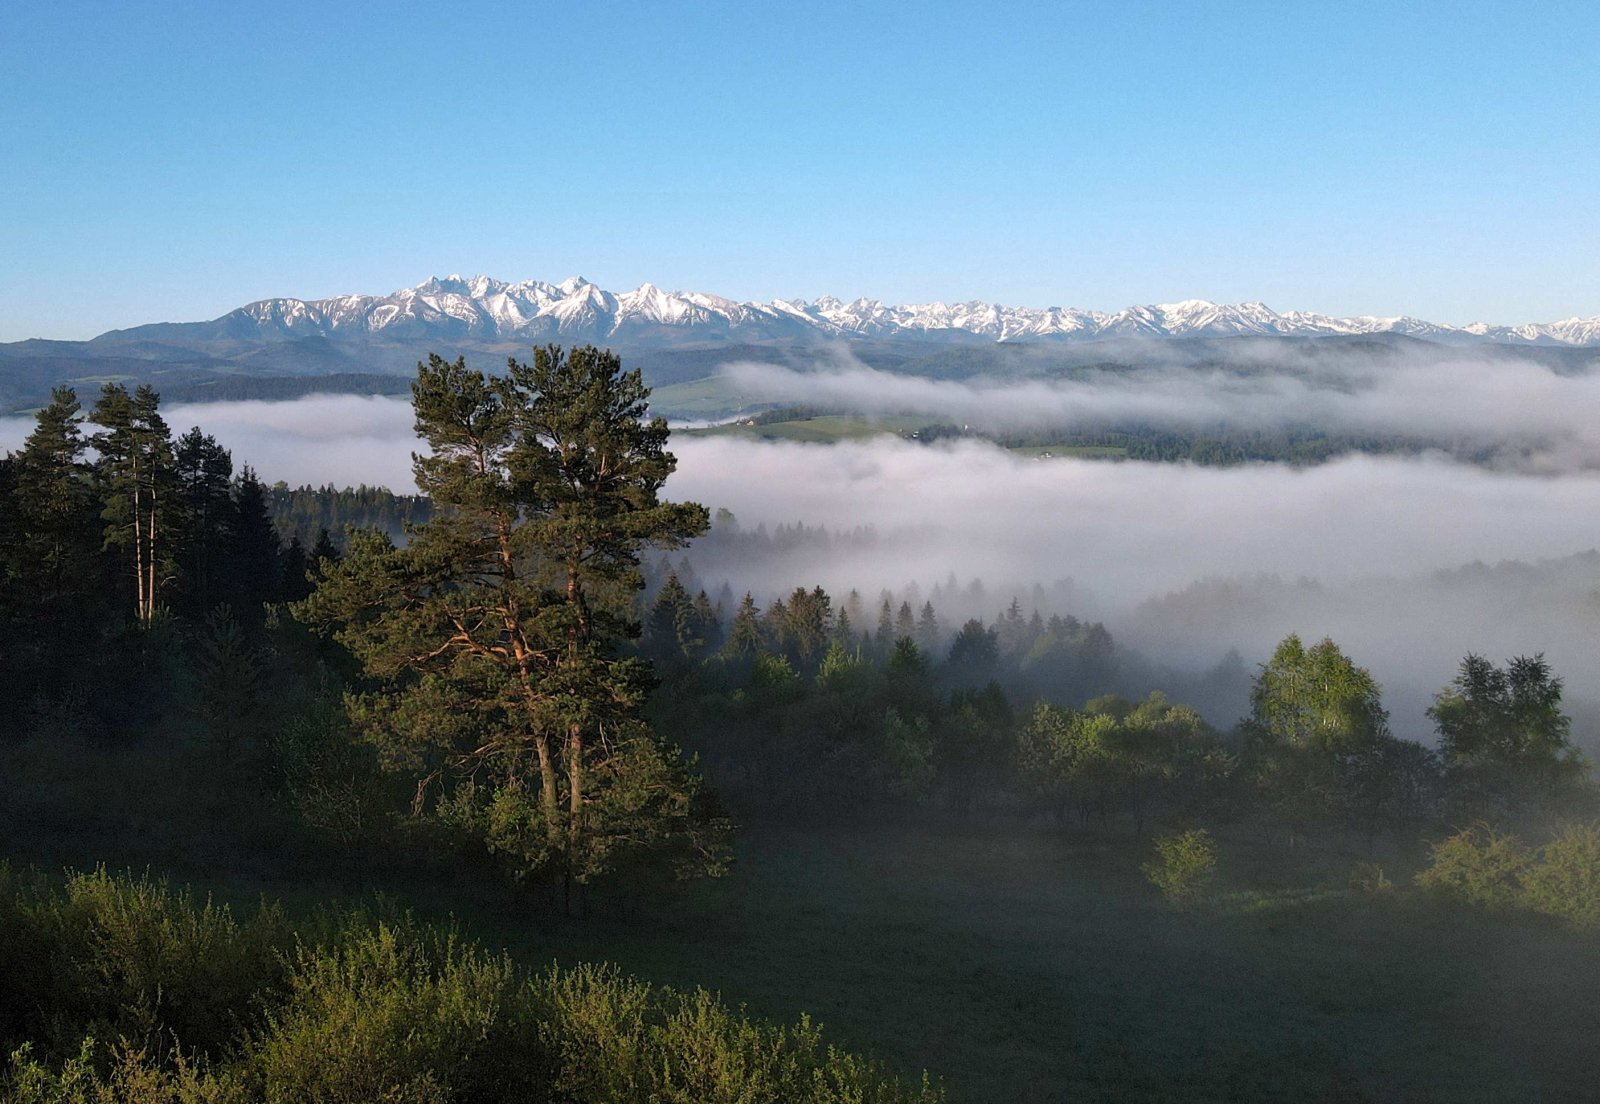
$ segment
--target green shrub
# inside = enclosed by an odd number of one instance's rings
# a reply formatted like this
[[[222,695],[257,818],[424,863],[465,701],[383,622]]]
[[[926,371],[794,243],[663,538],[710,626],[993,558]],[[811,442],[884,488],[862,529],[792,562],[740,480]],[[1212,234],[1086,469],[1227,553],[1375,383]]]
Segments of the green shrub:
[[[512,1104],[938,1104],[943,1094],[927,1082],[907,1086],[878,1063],[827,1047],[809,1018],[789,1028],[751,1020],[704,991],[657,990],[603,966],[557,970],[532,978],[446,929],[362,911],[328,915],[294,933],[278,909],[265,907],[248,922],[161,881],[98,872],[72,876],[62,888],[0,867],[0,964],[16,970],[0,986],[9,1070],[0,1076],[0,1100],[10,1104]]]
[[[1393,884],[1379,863],[1364,861],[1356,864],[1352,870],[1348,884],[1352,893],[1370,896],[1381,896],[1393,891]]]
[[[1431,864],[1417,876],[1417,883],[1424,889],[1448,898],[1488,909],[1511,909],[1521,904],[1523,877],[1533,862],[1533,854],[1513,835],[1500,833],[1485,824],[1465,829],[1432,846]]]
[[[546,1008],[542,1032],[545,1045],[555,1056],[558,1068],[556,1088],[574,1102],[643,1099],[647,1094],[652,1073],[647,1025],[653,998],[650,986],[603,967],[582,965],[566,973],[552,968],[538,984]]]
[[[1538,861],[1530,866],[1523,876],[1522,904],[1531,909],[1560,919],[1579,930],[1600,927],[1600,824],[1573,825],[1541,849]]]
[[[1218,862],[1216,846],[1210,834],[1204,829],[1197,828],[1163,835],[1155,840],[1156,858],[1140,867],[1146,876],[1162,893],[1169,902],[1181,906],[1191,906],[1204,899],[1216,877]]]
[[[34,1028],[41,996],[50,991],[50,946],[43,940],[31,913],[26,907],[25,896],[32,896],[35,877],[14,870],[7,864],[0,861],[0,980],[0,1056],[24,1040]]]
[[[424,1104],[461,1098],[477,1101],[542,1099],[542,1076],[535,1046],[531,1003],[510,962],[463,943],[452,933],[441,933],[404,920],[397,924],[355,925],[332,946],[303,948],[296,954],[287,997],[265,1015],[263,1028],[252,1034],[246,1077],[261,1099],[269,1104],[359,1104],[377,1100]]]
[[[226,906],[196,902],[189,891],[173,889],[165,880],[110,874],[103,868],[69,876],[62,892],[51,891],[41,882],[15,886],[10,905],[24,914],[36,948],[45,950],[46,964],[23,975],[16,997],[33,1008],[54,1010],[41,1027],[65,1022],[71,1031],[39,1039],[58,1052],[77,1045],[84,1035],[124,1040],[152,1051],[165,1051],[174,1035],[188,1046],[208,1049],[223,1046],[238,1034],[258,999],[282,983],[281,952],[293,944],[290,929],[280,909],[266,905],[248,922],[240,923]]]
[[[53,1069],[35,1059],[27,1045],[12,1054],[10,1069],[0,1080],[0,1099],[10,1104],[247,1104],[247,1099],[236,1086],[211,1074],[203,1065],[174,1050],[165,1064],[152,1061],[142,1052],[123,1045],[104,1054],[93,1038],[84,1038],[77,1053]]]
[[[568,972],[550,971],[539,986],[549,1011],[545,1026],[546,1045],[559,1059],[555,1098],[575,1104],[742,1104],[768,1101],[801,1104],[937,1104],[944,1095],[925,1079],[919,1086],[907,1086],[875,1062],[823,1045],[821,1029],[805,1016],[791,1028],[750,1020],[702,989],[687,993],[650,987],[606,967],[583,966]]]
[[[394,818],[384,780],[377,769],[371,749],[351,738],[342,706],[330,706],[294,717],[279,729],[272,743],[273,758],[285,798],[302,823],[349,850],[374,839],[391,827]]]

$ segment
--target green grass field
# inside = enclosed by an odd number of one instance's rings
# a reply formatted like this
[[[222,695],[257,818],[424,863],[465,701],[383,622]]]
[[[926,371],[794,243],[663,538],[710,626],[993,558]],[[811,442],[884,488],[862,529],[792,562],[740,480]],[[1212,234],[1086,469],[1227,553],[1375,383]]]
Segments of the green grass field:
[[[1126,841],[1091,843],[999,830],[970,832],[754,833],[742,841],[739,872],[638,924],[515,931],[484,915],[522,958],[607,959],[654,980],[719,989],[729,1000],[781,1019],[808,1010],[844,1045],[883,1052],[909,1071],[928,1068],[943,1076],[955,1101],[1590,1101],[1599,1069],[1600,945],[1535,925],[1447,913],[1408,894],[1391,900],[1352,897],[1342,886],[1359,853],[1329,857],[1325,888],[1268,888],[1279,857],[1260,845],[1223,842],[1223,856],[1256,884],[1199,913],[1177,913],[1163,906],[1135,870],[1140,853]]]
[[[1024,446],[1008,450],[1015,456],[1040,459],[1063,458],[1102,459],[1125,459],[1127,454],[1127,449],[1119,446],[1071,445],[1050,445],[1046,446]]]
[[[845,414],[821,416],[757,425],[738,422],[699,429],[678,430],[679,435],[691,437],[730,437],[748,440],[781,441],[823,444],[862,440],[889,435],[908,438],[931,422],[928,416],[870,416]],[[666,394],[676,417],[714,416],[732,407],[715,408],[717,402],[728,403],[728,395],[719,389],[722,382],[712,379],[664,388],[657,395]],[[1033,459],[1071,458],[1090,459],[1122,459],[1126,457],[1126,448],[1106,446],[1049,445],[1020,447],[1009,450],[1014,456]]]
[[[739,838],[734,872],[631,914],[597,901],[586,919],[519,896],[459,860],[365,862],[300,847],[269,816],[156,774],[141,749],[104,747],[96,758],[49,746],[18,745],[0,756],[8,774],[57,780],[19,796],[0,817],[3,856],[49,869],[98,863],[163,872],[244,905],[264,894],[308,914],[331,900],[359,901],[375,890],[431,919],[456,916],[466,934],[510,951],[527,965],[604,960],[651,981],[708,988],[762,1016],[790,1023],[804,1011],[826,1024],[835,1043],[882,1054],[910,1074],[925,1068],[944,1078],[953,1102],[1150,1101],[1592,1102],[1600,1072],[1600,940],[1568,934],[1538,921],[1487,916],[1434,904],[1407,887],[1422,853],[1377,855],[1400,891],[1373,898],[1346,889],[1353,865],[1370,857],[1362,840],[1293,852],[1242,828],[1219,834],[1224,881],[1215,904],[1186,914],[1168,909],[1137,871],[1148,845],[1121,834],[1061,832],[1004,821],[962,829],[747,826]]]
[[[655,388],[650,398],[651,412],[672,419],[708,419],[729,415],[746,407],[750,400],[740,395],[724,377],[714,376],[681,383],[676,383]]]
[[[816,417],[758,425],[735,423],[704,429],[681,431],[684,436],[714,436],[761,440],[825,443],[862,439],[889,434],[908,435],[928,424],[928,419],[920,417],[869,417],[853,415],[825,415]]]

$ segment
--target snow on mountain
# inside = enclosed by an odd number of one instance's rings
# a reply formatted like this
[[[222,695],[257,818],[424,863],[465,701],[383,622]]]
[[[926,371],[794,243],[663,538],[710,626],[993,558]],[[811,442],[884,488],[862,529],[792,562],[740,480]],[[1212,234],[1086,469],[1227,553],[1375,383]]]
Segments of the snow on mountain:
[[[490,277],[452,274],[383,296],[346,295],[322,300],[270,299],[245,306],[211,324],[230,337],[289,337],[354,335],[417,336],[434,333],[507,340],[548,339],[604,340],[675,333],[755,340],[779,338],[976,338],[997,341],[1076,341],[1097,339],[1251,335],[1312,336],[1400,334],[1445,341],[1478,341],[1600,347],[1600,317],[1514,326],[1446,326],[1408,317],[1333,317],[1299,310],[1280,313],[1257,301],[1231,305],[1196,299],[1164,304],[1131,306],[1113,314],[1070,308],[1020,308],[984,302],[890,305],[870,298],[739,302],[707,293],[665,291],[650,283],[617,295],[575,275],[555,285],[533,280],[510,284]]]

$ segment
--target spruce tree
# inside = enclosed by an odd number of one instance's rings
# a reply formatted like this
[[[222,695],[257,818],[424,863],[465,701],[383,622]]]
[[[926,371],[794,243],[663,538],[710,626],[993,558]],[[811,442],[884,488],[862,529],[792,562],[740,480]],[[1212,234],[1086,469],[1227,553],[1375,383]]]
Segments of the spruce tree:
[[[94,501],[83,456],[89,444],[81,431],[80,405],[72,388],[62,387],[52,392],[52,401],[36,414],[36,426],[13,461],[12,518],[15,583],[25,591],[29,601],[44,606],[47,616],[60,612],[52,608],[66,598],[91,592],[95,584],[96,541],[93,521]]]
[[[184,602],[190,612],[207,612],[222,599],[225,585],[224,570],[238,517],[231,491],[233,465],[230,453],[196,426],[177,440],[174,452],[176,494],[181,514],[181,532],[175,544]]]
[[[698,639],[694,622],[694,610],[692,600],[675,572],[671,572],[652,605],[645,635],[645,642],[653,656],[663,659],[677,660],[685,657]]]
[[[895,630],[891,598],[886,590],[880,604],[877,627],[874,636],[874,645],[879,655],[887,657],[895,643]]]
[[[713,606],[706,591],[701,589],[693,602],[693,616],[696,642],[694,652],[697,656],[714,652],[721,646],[722,638],[721,612]]]
[[[251,466],[245,465],[236,481],[233,494],[235,523],[229,550],[230,586],[238,615],[245,623],[257,623],[263,618],[263,604],[278,600],[281,575],[281,545],[268,508],[266,489]]]
[[[784,639],[795,660],[805,668],[812,668],[819,662],[826,648],[832,626],[831,598],[818,586],[809,591],[800,586],[791,595],[783,614]]]
[[[310,592],[308,573],[311,563],[298,533],[294,533],[283,549],[281,556],[281,574],[278,590],[283,600],[292,602],[304,599]]]
[[[758,608],[752,594],[747,592],[741,600],[733,618],[725,651],[730,657],[750,658],[763,650],[764,641]]]
[[[310,559],[313,569],[322,570],[320,565],[326,562],[330,564],[337,562],[340,557],[340,552],[333,540],[327,527],[320,527],[318,534],[318,538],[310,553]]]
[[[848,651],[854,648],[856,644],[853,624],[846,608],[841,608],[838,612],[832,635],[832,640]]]
[[[924,602],[917,621],[915,639],[920,649],[929,655],[936,651],[942,635],[942,631],[932,600]]]
[[[24,687],[49,697],[84,682],[86,629],[99,615],[104,581],[97,508],[83,458],[87,443],[80,428],[80,407],[71,388],[61,388],[38,414],[36,426],[18,453],[0,460],[0,651],[5,657],[0,676],[20,694]]]

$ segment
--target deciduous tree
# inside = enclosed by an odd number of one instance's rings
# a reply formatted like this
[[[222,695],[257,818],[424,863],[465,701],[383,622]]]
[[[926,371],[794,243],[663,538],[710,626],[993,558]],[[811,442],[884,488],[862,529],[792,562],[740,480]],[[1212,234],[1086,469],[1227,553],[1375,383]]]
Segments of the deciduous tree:
[[[1571,721],[1562,708],[1563,684],[1551,671],[1542,654],[1514,658],[1503,668],[1476,654],[1465,656],[1455,679],[1437,695],[1428,713],[1438,729],[1440,751],[1451,774],[1453,791],[1477,815],[1513,812],[1532,803],[1546,801],[1574,790],[1587,774],[1587,764],[1570,740]]]

